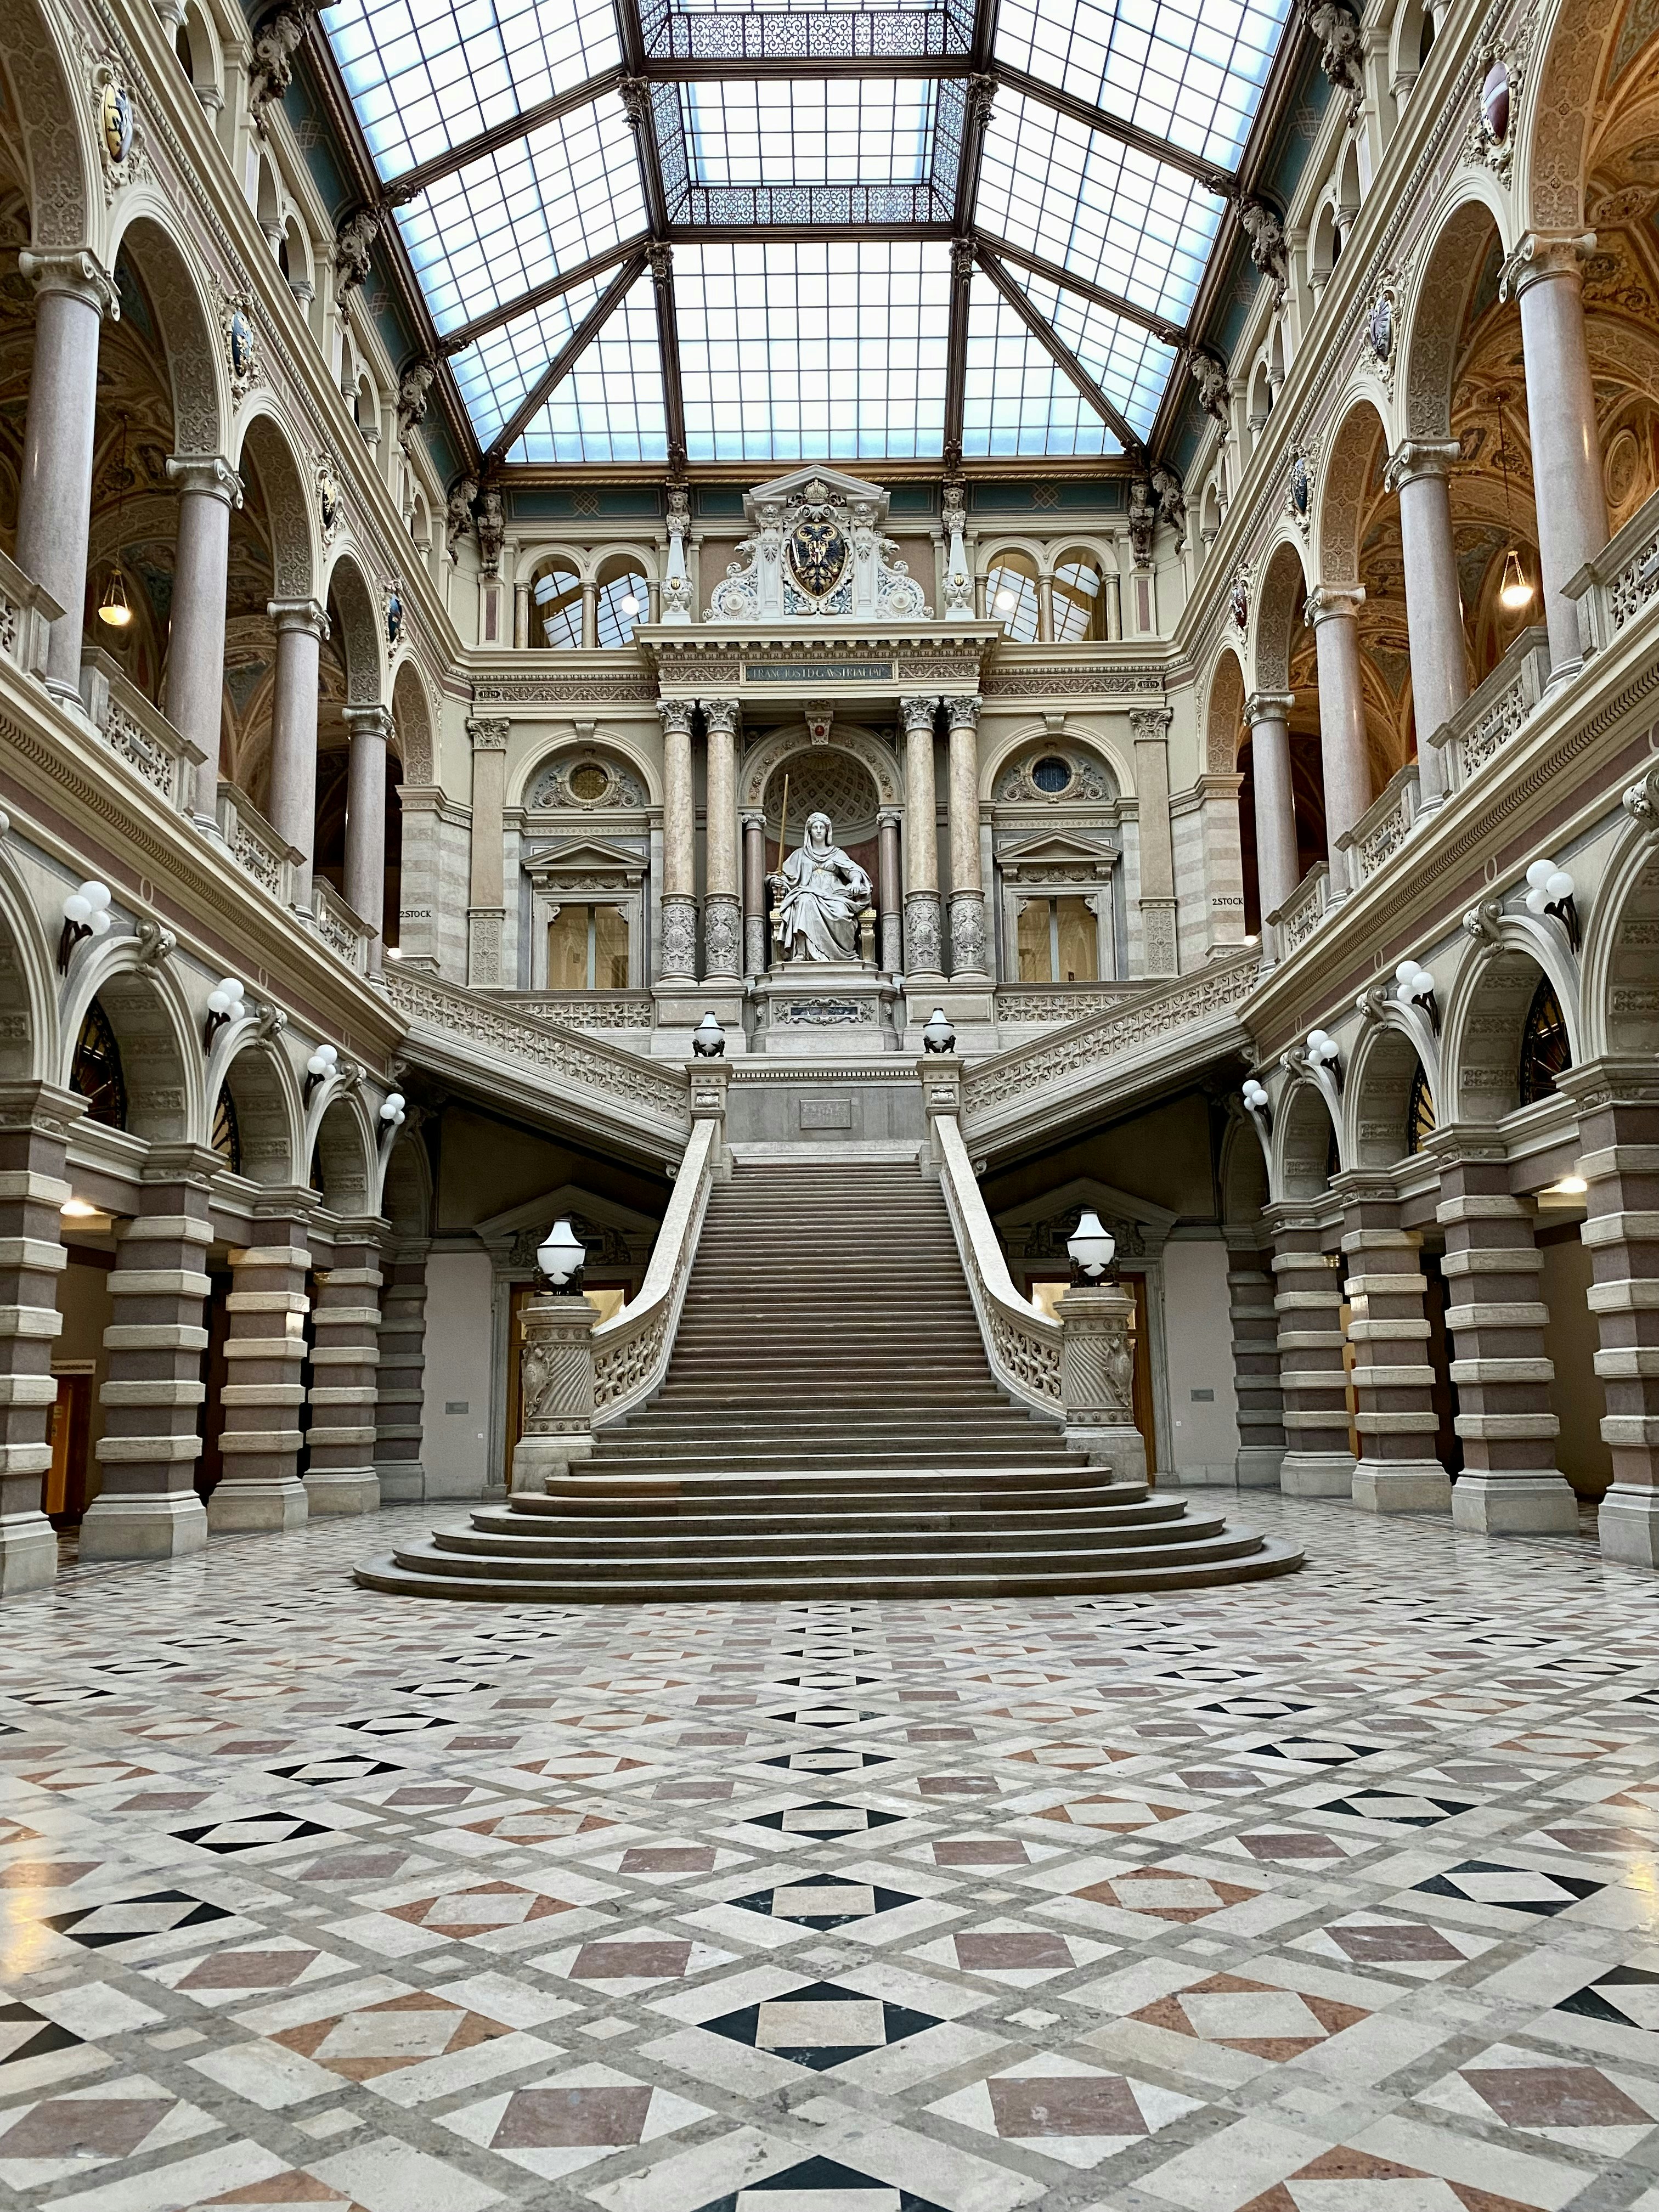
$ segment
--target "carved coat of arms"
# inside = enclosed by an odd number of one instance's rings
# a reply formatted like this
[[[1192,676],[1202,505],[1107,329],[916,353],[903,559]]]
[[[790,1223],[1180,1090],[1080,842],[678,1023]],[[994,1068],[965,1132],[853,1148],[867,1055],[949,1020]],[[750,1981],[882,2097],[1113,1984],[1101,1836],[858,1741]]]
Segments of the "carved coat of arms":
[[[847,539],[830,514],[807,509],[799,515],[789,541],[790,566],[797,584],[811,597],[820,598],[833,589],[845,570],[848,551]]]

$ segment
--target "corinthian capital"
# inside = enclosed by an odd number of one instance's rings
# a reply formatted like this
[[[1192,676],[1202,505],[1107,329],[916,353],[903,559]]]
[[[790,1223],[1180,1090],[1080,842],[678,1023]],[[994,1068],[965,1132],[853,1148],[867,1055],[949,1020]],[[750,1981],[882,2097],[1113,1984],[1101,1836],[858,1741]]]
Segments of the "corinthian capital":
[[[902,699],[901,708],[904,729],[909,733],[932,730],[939,702],[935,696],[913,696]]]
[[[1504,301],[1517,297],[1534,283],[1558,277],[1579,278],[1582,261],[1596,248],[1596,233],[1534,231],[1524,234],[1504,265],[1499,280],[1499,300]]]
[[[699,701],[708,732],[735,735],[739,709],[739,702],[734,698],[702,699]]]
[[[671,699],[659,699],[658,708],[661,726],[665,733],[675,732],[687,735],[690,734],[693,702],[688,700]]]
[[[100,316],[117,322],[121,315],[118,295],[113,278],[92,252],[84,249],[40,252],[27,248],[18,253],[18,272],[34,285],[37,294],[65,293],[93,308]]]

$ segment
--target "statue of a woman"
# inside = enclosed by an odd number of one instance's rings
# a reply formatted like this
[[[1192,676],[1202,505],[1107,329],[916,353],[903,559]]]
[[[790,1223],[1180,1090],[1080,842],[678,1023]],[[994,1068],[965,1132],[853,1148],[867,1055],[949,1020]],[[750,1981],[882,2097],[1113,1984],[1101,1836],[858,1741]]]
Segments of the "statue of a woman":
[[[816,811],[807,818],[803,845],[785,860],[781,872],[769,878],[775,898],[775,939],[785,960],[851,961],[856,960],[859,918],[872,899],[872,882],[864,869],[833,842],[831,821],[826,814]]]

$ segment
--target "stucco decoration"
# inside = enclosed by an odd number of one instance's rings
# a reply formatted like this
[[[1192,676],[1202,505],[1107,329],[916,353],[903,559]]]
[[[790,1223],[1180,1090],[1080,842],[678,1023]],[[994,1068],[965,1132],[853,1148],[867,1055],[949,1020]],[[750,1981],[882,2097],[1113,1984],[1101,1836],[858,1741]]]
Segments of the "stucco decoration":
[[[752,747],[743,761],[739,779],[739,805],[751,811],[768,804],[775,808],[781,801],[781,786],[769,791],[769,783],[782,763],[807,750],[802,729],[775,731]],[[823,748],[812,747],[812,757],[847,754],[862,765],[875,786],[879,805],[898,805],[903,801],[896,763],[890,748],[868,733],[855,727],[838,724],[832,728]],[[799,823],[799,796],[792,781],[790,798],[791,818]]]
[[[347,702],[352,706],[380,704],[381,698],[380,628],[375,600],[355,559],[348,554],[337,562],[330,580],[328,606],[347,672]]]
[[[1373,476],[1379,440],[1385,436],[1384,424],[1374,404],[1362,398],[1351,406],[1337,432],[1325,470],[1319,508],[1318,582],[1324,586],[1340,587],[1356,586],[1359,580],[1359,522],[1369,485]]]
[[[412,664],[406,660],[398,667],[393,685],[392,708],[402,756],[404,786],[428,785],[434,781],[434,769],[432,720],[427,693]]]
[[[1294,546],[1283,543],[1273,554],[1265,574],[1259,595],[1255,629],[1255,689],[1272,693],[1283,693],[1290,690],[1290,662],[1292,641],[1299,631],[1302,609],[1309,590],[1302,560]]]
[[[870,618],[927,617],[932,615],[919,583],[910,576],[894,541],[884,535],[889,495],[881,487],[835,470],[802,468],[744,494],[744,507],[750,534],[738,546],[739,556],[712,593],[707,619],[714,622],[793,621],[836,616]]]
[[[1485,202],[1475,198],[1460,204],[1448,217],[1426,261],[1413,309],[1405,373],[1407,435],[1413,441],[1440,441],[1450,437],[1454,374],[1463,337],[1468,300],[1486,259],[1487,238],[1495,228],[1493,214]]]
[[[1524,212],[1528,226],[1540,230],[1574,232],[1583,229],[1586,157],[1589,135],[1595,124],[1595,97],[1603,57],[1626,0],[1566,0],[1559,13],[1538,76],[1528,169],[1529,206]],[[1511,137],[1525,126],[1511,124]]]
[[[27,153],[32,192],[32,242],[37,249],[71,247],[90,243],[91,233],[88,151],[76,125],[78,108],[71,95],[60,57],[33,0],[18,0],[7,11],[5,61],[17,98],[17,116]]]
[[[156,220],[145,216],[132,221],[121,237],[120,246],[139,272],[159,324],[172,383],[176,452],[181,455],[205,455],[222,452],[225,439],[215,365],[220,351],[199,295],[177,246]]]
[[[642,809],[649,803],[643,784],[630,765],[613,754],[589,744],[564,751],[532,777],[523,802],[526,808],[591,811],[610,808]]]
[[[1236,654],[1228,649],[1220,655],[1212,680],[1206,716],[1206,766],[1211,774],[1230,774],[1236,769],[1245,694],[1244,674]]]
[[[251,460],[263,497],[270,526],[274,596],[282,600],[303,600],[315,592],[313,544],[307,488],[286,435],[272,416],[261,414],[249,426],[242,447],[241,472],[246,481]]]

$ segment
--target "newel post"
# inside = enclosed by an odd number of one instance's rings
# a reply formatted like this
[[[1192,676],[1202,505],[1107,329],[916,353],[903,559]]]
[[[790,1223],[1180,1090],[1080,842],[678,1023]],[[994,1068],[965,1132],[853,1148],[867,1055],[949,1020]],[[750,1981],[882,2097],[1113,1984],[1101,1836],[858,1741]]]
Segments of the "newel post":
[[[547,1291],[526,1301],[521,1313],[522,1345],[520,1353],[521,1432],[512,1458],[511,1490],[514,1492],[544,1491],[548,1478],[566,1475],[574,1462],[587,1457],[593,1451],[594,1364],[592,1338],[596,1310],[580,1291]]]
[[[1104,1282],[1094,1286],[1076,1285],[1066,1290],[1055,1309],[1062,1330],[1061,1381],[1067,1445],[1085,1450],[1092,1463],[1109,1467],[1115,1480],[1144,1483],[1146,1473],[1145,1443],[1133,1419],[1135,1306],[1133,1292],[1118,1283]]]
[[[923,1095],[923,1103],[928,1134],[928,1149],[925,1171],[930,1178],[936,1179],[944,1161],[937,1126],[940,1117],[959,1118],[962,1101],[961,1092],[962,1060],[953,1050],[942,1053],[924,1053],[916,1062]]]

